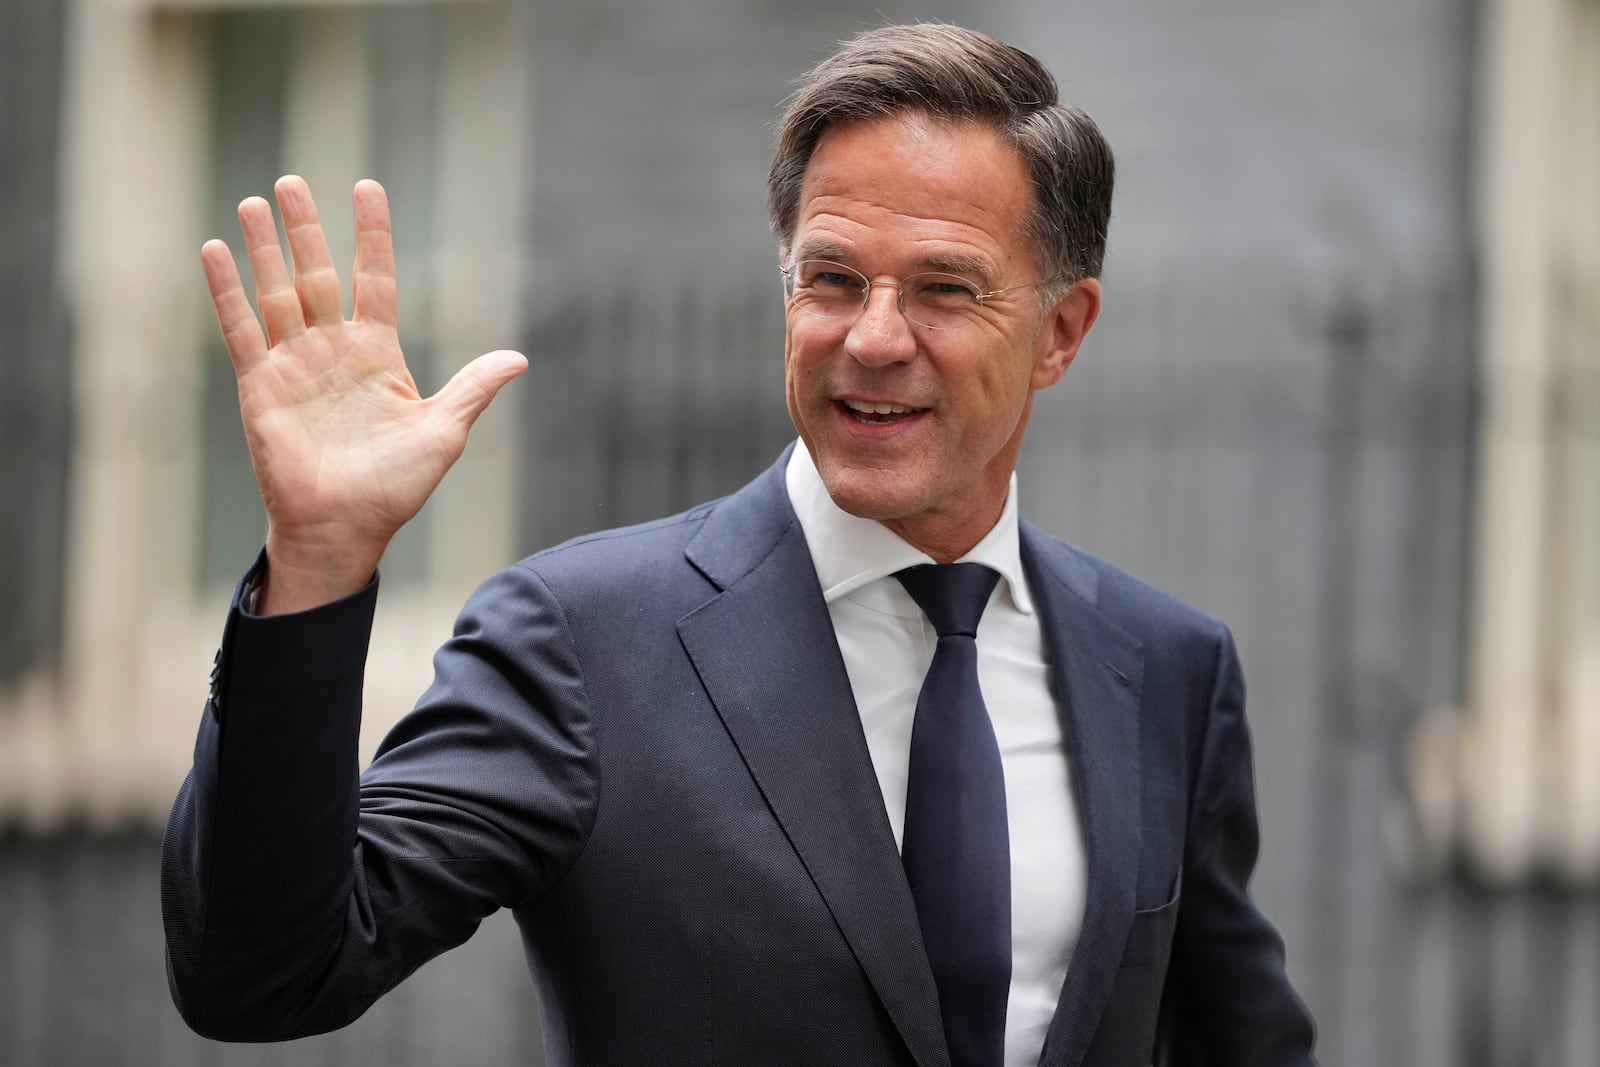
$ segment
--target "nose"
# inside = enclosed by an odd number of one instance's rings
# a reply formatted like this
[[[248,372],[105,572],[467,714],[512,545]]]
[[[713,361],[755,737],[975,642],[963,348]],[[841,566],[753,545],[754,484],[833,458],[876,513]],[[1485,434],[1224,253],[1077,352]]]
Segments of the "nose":
[[[866,366],[880,366],[912,360],[916,351],[916,341],[901,305],[902,299],[898,284],[894,282],[871,282],[865,306],[853,323],[846,339],[846,351],[852,358]]]

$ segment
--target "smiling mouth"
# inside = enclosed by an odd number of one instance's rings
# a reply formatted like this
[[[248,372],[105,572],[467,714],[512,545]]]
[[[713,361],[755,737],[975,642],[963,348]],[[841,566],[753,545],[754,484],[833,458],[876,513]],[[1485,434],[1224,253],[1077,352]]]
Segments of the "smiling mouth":
[[[930,410],[883,402],[867,402],[852,400],[838,401],[840,407],[855,421],[869,425],[890,425],[911,416]]]

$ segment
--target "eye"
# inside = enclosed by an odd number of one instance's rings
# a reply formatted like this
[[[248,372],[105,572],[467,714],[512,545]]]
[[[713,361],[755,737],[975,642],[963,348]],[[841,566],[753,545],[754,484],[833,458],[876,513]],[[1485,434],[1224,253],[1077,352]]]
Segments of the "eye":
[[[905,281],[909,294],[916,301],[929,306],[949,308],[965,306],[976,302],[980,292],[979,287],[974,283],[958,276],[937,273],[918,275]]]
[[[865,286],[865,279],[844,265],[823,261],[807,261],[799,264],[799,280],[801,286],[822,293],[833,293],[858,292]]]

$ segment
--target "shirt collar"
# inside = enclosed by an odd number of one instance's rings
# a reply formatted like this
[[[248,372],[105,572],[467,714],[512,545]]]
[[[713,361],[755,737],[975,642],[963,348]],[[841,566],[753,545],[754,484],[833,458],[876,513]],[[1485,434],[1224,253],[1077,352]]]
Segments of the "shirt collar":
[[[834,504],[803,441],[794,446],[785,473],[786,488],[810,550],[825,600],[830,603],[868,584],[910,566],[933,563],[932,558],[877,521],[851,515]],[[997,570],[1017,610],[1030,616],[1033,611],[1021,563],[1018,528],[1017,479],[1013,471],[1002,513],[994,527],[957,562],[978,562]]]

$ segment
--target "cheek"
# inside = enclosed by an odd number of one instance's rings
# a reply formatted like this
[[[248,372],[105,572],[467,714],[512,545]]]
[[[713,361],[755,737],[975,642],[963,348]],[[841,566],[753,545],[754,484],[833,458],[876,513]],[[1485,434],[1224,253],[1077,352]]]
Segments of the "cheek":
[[[800,357],[800,343],[792,322],[788,322],[785,329],[784,360],[784,374],[786,385],[792,393]]]
[[[805,376],[805,354],[802,347],[792,335],[787,340],[784,356],[784,375],[786,390],[790,396],[791,404],[795,400]]]
[[[1026,352],[1013,351],[1003,353],[988,352],[989,358],[969,382],[965,395],[971,399],[964,407],[966,432],[975,445],[981,440],[985,448],[997,441],[1006,441],[1013,435],[1032,394],[1032,365],[1025,361]],[[964,392],[957,386],[952,394],[960,398]]]
[[[784,355],[784,387],[786,404],[792,421],[804,437],[806,432],[806,411],[815,404],[809,394],[814,391],[816,369],[808,357],[807,348],[792,327],[787,331]]]
[[[1003,409],[1012,407],[1019,403],[1021,395],[1029,391],[1033,372],[1031,353],[1013,342],[990,346],[968,353],[966,364],[969,368],[968,384],[975,395],[981,397],[984,404],[991,409]]]
[[[806,322],[795,322],[796,314],[792,312],[786,325],[784,361],[786,386],[790,394],[792,403],[797,395],[816,388],[823,371],[826,359],[835,346],[813,326]]]

